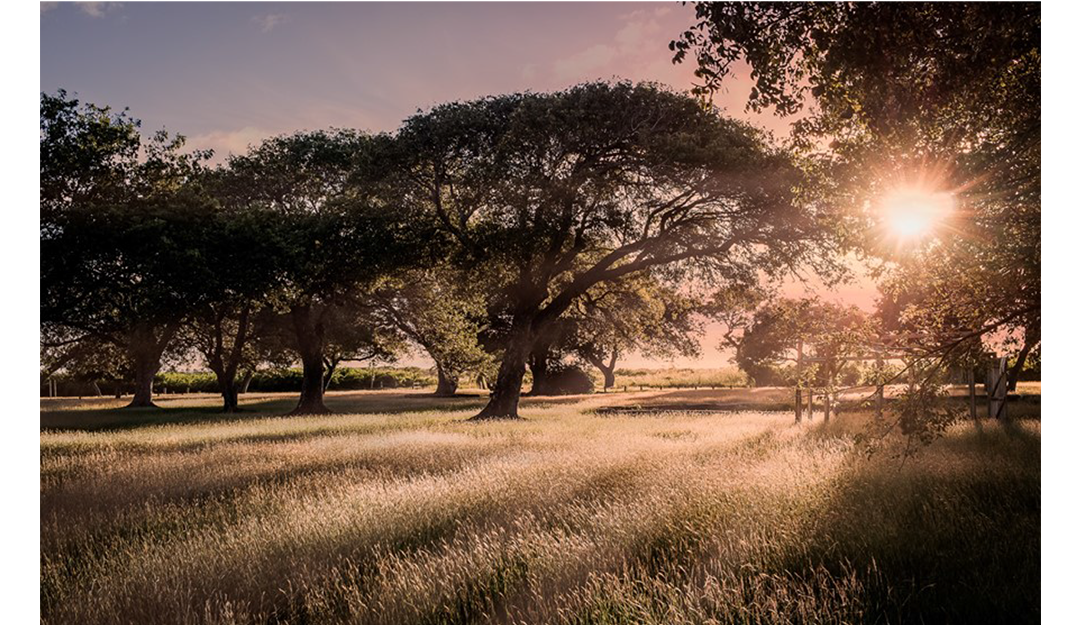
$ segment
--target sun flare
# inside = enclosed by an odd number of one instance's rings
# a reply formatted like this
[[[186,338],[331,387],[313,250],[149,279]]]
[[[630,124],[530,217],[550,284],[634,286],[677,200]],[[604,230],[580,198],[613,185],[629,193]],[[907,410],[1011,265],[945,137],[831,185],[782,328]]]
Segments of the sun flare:
[[[931,191],[914,187],[895,189],[883,198],[881,204],[881,212],[884,223],[891,234],[901,241],[909,241],[922,238],[931,233],[935,228],[953,209],[955,201],[952,193]]]

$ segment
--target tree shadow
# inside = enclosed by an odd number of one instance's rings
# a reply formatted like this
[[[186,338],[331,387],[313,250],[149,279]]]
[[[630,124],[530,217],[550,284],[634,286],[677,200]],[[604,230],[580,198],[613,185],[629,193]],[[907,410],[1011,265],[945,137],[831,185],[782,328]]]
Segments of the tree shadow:
[[[41,402],[40,430],[59,431],[97,431],[124,430],[160,425],[208,424],[276,418],[294,418],[287,415],[296,405],[299,395],[289,394],[240,396],[240,413],[223,413],[220,398],[207,395],[197,397],[167,396],[156,398],[157,408],[127,408],[115,405],[121,400],[101,399]],[[394,414],[479,411],[487,401],[487,397],[479,394],[464,394],[441,398],[430,393],[347,391],[327,393],[325,403],[333,414]],[[522,407],[541,409],[554,406],[576,404],[596,395],[522,398]]]
[[[1040,501],[1038,433],[1020,425],[951,432],[900,467],[900,460],[883,456],[854,464],[840,476],[811,523],[813,530],[795,557],[775,563],[776,571],[810,571],[823,566],[833,573],[856,575],[867,600],[868,614],[885,621],[1011,623],[1038,622],[1040,578]]]

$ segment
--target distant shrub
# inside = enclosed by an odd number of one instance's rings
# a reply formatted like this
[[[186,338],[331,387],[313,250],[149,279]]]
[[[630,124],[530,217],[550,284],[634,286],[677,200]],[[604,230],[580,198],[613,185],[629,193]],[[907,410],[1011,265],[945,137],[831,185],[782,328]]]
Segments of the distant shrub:
[[[436,377],[429,371],[415,367],[395,368],[345,368],[336,369],[329,386],[329,390],[353,390],[407,388],[435,386]],[[156,393],[220,393],[215,374],[209,372],[163,372],[155,376],[154,388]],[[298,368],[259,371],[252,378],[247,390],[251,392],[299,392],[302,380],[302,370]],[[112,395],[118,392],[129,394],[134,391],[131,381],[98,381],[97,390],[92,380],[82,380],[64,376],[57,376],[57,391],[60,396],[94,396],[100,390],[103,395]],[[41,391],[42,397],[47,395],[47,388],[43,383]],[[241,376],[237,377],[237,383],[241,384]]]
[[[184,393],[188,392],[205,393],[215,393],[219,391],[216,375],[210,372],[164,372],[155,376],[155,390],[160,392],[166,389],[171,393]]]
[[[594,383],[589,374],[579,367],[572,365],[556,368],[549,375],[545,394],[552,395],[567,395],[592,393],[594,389]]]
[[[615,371],[615,387],[678,388],[701,388],[744,387],[748,384],[746,375],[734,366],[716,369],[672,368],[668,369],[640,369],[620,368]]]
[[[436,384],[436,378],[430,372],[416,367],[400,368],[354,368],[344,367],[336,370],[330,380],[329,390],[357,390],[407,388],[432,386]],[[249,388],[250,392],[299,392],[302,380],[302,370],[297,368],[283,370],[273,370],[256,373]]]
[[[334,390],[355,390],[389,388],[405,388],[434,386],[437,380],[433,374],[426,370],[414,367],[406,368],[343,368],[336,371],[331,379],[329,389]]]

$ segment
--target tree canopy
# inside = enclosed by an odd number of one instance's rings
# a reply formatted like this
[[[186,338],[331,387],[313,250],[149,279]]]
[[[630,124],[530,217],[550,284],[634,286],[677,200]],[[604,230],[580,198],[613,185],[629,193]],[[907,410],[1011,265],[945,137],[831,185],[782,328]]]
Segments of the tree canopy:
[[[760,274],[779,274],[798,262],[814,262],[812,252],[828,238],[815,224],[815,212],[797,198],[798,170],[757,131],[747,125],[702,109],[693,99],[649,84],[593,83],[550,94],[517,94],[439,106],[407,120],[397,136],[403,156],[407,199],[423,207],[453,240],[460,257],[482,269],[490,282],[509,336],[492,399],[479,417],[515,417],[525,363],[536,337],[593,286],[650,269],[673,279],[677,274],[714,282],[755,281]]]
[[[670,44],[676,63],[692,58],[697,63],[698,94],[711,94],[742,62],[749,66],[754,84],[747,106],[796,116],[792,138],[819,174],[819,196],[852,215],[849,241],[876,270],[882,289],[895,301],[905,301],[904,318],[910,327],[938,337],[933,357],[953,357],[973,350],[948,344],[959,334],[974,342],[1005,334],[1004,347],[1017,357],[1012,380],[1028,353],[1039,344],[1041,319],[1040,7],[1032,3],[695,3],[698,22]],[[933,235],[901,246],[890,236],[881,205],[891,191],[915,189],[946,195],[954,206],[941,216]]]
[[[185,317],[203,301],[208,268],[202,253],[214,206],[199,184],[207,152],[183,152],[183,138],[160,131],[147,138],[139,134],[139,123],[122,112],[79,102],[61,90],[56,96],[41,95],[41,323],[63,328],[70,342],[84,339],[115,344],[128,355],[136,376],[136,391],[131,406],[151,406],[152,379]]]
[[[282,315],[281,321],[288,329],[304,369],[303,384],[296,413],[327,413],[323,400],[327,367],[334,367],[339,360],[372,347],[378,355],[386,338],[370,327],[354,328],[363,300],[385,275],[433,253],[433,246],[422,247],[421,220],[410,219],[408,207],[385,194],[375,193],[380,178],[377,155],[383,151],[386,138],[347,130],[305,132],[274,137],[229,161],[222,201],[237,210],[261,211],[273,230],[272,236],[276,243],[277,288],[267,298],[271,308]]]

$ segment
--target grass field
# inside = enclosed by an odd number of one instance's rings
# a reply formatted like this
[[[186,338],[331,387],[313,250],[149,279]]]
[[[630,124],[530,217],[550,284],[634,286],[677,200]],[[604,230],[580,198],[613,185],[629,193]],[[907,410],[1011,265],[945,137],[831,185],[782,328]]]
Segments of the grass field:
[[[864,416],[845,412],[826,428],[819,421],[796,426],[789,412],[732,412],[604,416],[593,411],[609,404],[669,406],[680,401],[776,402],[768,390],[627,393],[524,401],[522,423],[463,423],[484,401],[479,397],[437,400],[414,393],[342,393],[326,402],[340,413],[323,417],[272,417],[287,410],[295,398],[269,395],[248,399],[253,411],[229,420],[215,413],[215,397],[171,399],[159,413],[108,410],[109,401],[43,400],[41,439],[41,610],[45,623],[977,623],[1026,623],[1039,621],[1040,426],[1038,420],[957,425],[929,448],[902,462],[887,449],[868,458],[854,440]]]

